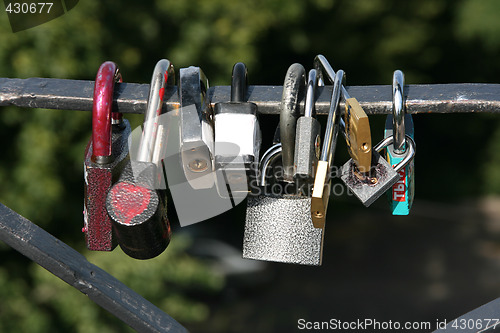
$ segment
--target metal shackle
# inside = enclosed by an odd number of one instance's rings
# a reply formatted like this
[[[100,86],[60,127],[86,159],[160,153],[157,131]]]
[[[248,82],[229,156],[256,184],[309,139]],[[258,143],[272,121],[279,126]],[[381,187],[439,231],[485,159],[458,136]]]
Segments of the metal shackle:
[[[416,146],[415,142],[409,135],[405,135],[405,141],[408,145],[405,153],[405,157],[394,167],[394,171],[398,172],[412,161],[415,156],[416,152]],[[389,136],[384,139],[372,148],[376,151],[379,152],[386,147],[394,143],[394,136]]]
[[[93,146],[92,161],[99,164],[106,164],[112,162],[112,123],[113,119],[119,122],[121,119],[121,113],[112,113],[114,87],[116,82],[121,82],[121,75],[118,67],[114,62],[106,61],[100,66],[96,76],[94,88],[92,116],[92,142]]]
[[[247,94],[248,80],[248,71],[246,65],[240,62],[234,65],[232,73],[231,90],[231,102],[245,102],[246,92]]]
[[[308,117],[312,117],[313,115],[314,108],[315,104],[315,100],[316,88],[318,84],[318,77],[317,70],[313,69],[309,71],[308,76],[307,83],[306,96],[305,109],[304,116]]]
[[[392,101],[393,123],[393,129],[394,143],[393,141],[394,152],[398,154],[402,154],[406,151],[405,142],[405,114],[404,91],[404,75],[401,70],[397,70],[393,72],[392,95]]]
[[[319,54],[314,60],[314,66],[317,71],[318,77],[318,85],[324,85],[325,83],[324,72],[333,86],[333,88],[327,122],[320,158],[321,161],[326,161],[331,164],[333,156],[335,153],[337,138],[341,120],[341,113],[338,108],[342,95],[347,93],[341,92],[344,90],[343,83],[345,79],[345,74],[343,70],[335,72],[325,57]]]
[[[280,111],[280,138],[282,145],[282,154],[283,180],[289,182],[293,182],[293,174],[295,147],[296,122],[300,112],[299,103],[303,96],[306,81],[305,76],[305,68],[300,64],[296,63],[291,65],[287,71],[283,85],[283,90]]]
[[[263,155],[259,164],[259,172],[258,185],[263,187],[267,185],[266,178],[268,168],[276,161],[276,159],[282,156],[282,143],[277,143],[268,149]]]
[[[165,91],[166,86],[175,84],[175,75],[174,68],[170,61],[166,59],[161,59],[155,66],[151,81],[147,105],[144,120],[144,126],[141,139],[138,150],[137,157],[137,161],[148,162],[154,162],[153,158],[157,143],[159,115],[161,115]]]

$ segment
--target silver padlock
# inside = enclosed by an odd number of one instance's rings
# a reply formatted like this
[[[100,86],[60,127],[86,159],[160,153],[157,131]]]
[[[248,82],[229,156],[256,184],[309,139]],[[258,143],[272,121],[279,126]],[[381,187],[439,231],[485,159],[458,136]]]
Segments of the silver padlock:
[[[243,258],[306,265],[321,265],[323,248],[324,228],[317,228],[313,226],[310,212],[311,206],[311,197],[283,193],[272,194],[273,187],[267,187],[266,176],[268,167],[281,157],[281,145],[279,144],[269,149],[263,156],[261,163],[261,169],[260,184],[265,192],[257,196],[248,196],[247,201],[247,206],[243,247]]]
[[[412,161],[415,155],[415,144],[413,140],[410,136],[406,135],[407,150],[403,159],[393,168],[378,152],[393,143],[393,136],[387,137],[378,144],[373,147],[372,164],[372,169],[368,174],[364,174],[358,171],[353,160],[351,159],[343,165],[340,171],[340,177],[345,184],[366,207],[370,206],[373,202],[393,186],[399,179],[399,171]]]
[[[306,99],[304,116],[297,119],[294,164],[294,177],[297,183],[301,186],[309,186],[314,180],[315,173],[320,151],[320,140],[321,128],[320,124],[313,116],[315,100],[315,96],[317,83],[317,70],[313,69],[309,71],[307,84]]]
[[[245,102],[248,80],[246,65],[242,63],[236,63],[233,68],[231,87],[231,102],[219,103],[214,105],[215,123],[215,162],[218,194],[223,197],[242,198],[246,197],[248,193],[248,184],[253,184],[257,177],[257,169],[254,164],[258,164],[261,142],[261,132],[257,116],[257,104]]]
[[[282,181],[286,178],[286,170],[293,170],[293,158],[288,165],[283,165],[282,149],[287,149],[294,152],[290,145],[295,143],[295,138],[289,132],[293,133],[295,129],[291,126],[286,126],[294,123],[293,118],[294,111],[297,106],[299,93],[304,86],[305,71],[302,65],[294,64],[289,68],[285,81],[282,104],[287,106],[281,109],[281,113],[286,113],[280,122],[280,128],[282,143],[276,144],[264,153],[260,162],[260,173],[258,181],[261,191],[254,196],[250,195],[247,199],[247,210],[243,246],[243,258],[307,265],[321,265],[324,232],[323,228],[314,228],[311,218],[311,198],[297,194],[297,189],[293,182]],[[281,173],[271,167],[281,160],[282,168]],[[273,182],[267,180],[279,178]],[[270,178],[268,175],[270,170],[272,170]],[[285,131],[281,126],[285,124]]]
[[[208,85],[208,81],[200,67],[190,67],[180,69],[179,87],[180,115],[180,139],[181,161],[185,177],[187,181],[193,189],[205,189],[213,187],[214,183],[214,137],[213,114],[207,95]]]

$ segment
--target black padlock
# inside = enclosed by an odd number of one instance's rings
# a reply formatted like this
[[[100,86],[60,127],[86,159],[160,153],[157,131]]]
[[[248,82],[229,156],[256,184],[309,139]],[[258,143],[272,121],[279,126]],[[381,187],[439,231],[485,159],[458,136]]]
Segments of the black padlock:
[[[119,245],[126,254],[137,259],[150,259],[162,253],[169,244],[171,236],[171,230],[166,211],[166,191],[162,189],[161,181],[158,177],[162,167],[161,160],[155,160],[155,156],[160,158],[162,154],[154,153],[163,146],[161,131],[158,131],[158,124],[163,102],[163,95],[167,82],[173,84],[174,70],[169,60],[163,59],[158,62],[153,73],[142,136],[137,155],[133,154],[124,168],[117,183],[109,191],[106,202],[107,211],[112,221],[118,240]]]
[[[106,203],[107,211],[111,219],[121,249],[128,255],[137,259],[149,259],[157,256],[163,252],[169,244],[171,236],[171,228],[166,213],[165,191],[155,189],[158,185],[156,181],[157,168],[155,164],[150,162],[139,162],[129,160],[122,173],[119,181],[109,190]]]

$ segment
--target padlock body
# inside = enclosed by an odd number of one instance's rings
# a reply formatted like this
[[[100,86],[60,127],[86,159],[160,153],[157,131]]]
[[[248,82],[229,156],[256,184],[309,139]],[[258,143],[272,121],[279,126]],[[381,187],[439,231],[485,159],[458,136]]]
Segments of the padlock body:
[[[322,259],[324,228],[315,228],[312,223],[311,216],[311,198],[293,195],[258,195],[260,196],[248,196],[243,246],[243,258],[306,265],[321,265]]]
[[[363,172],[369,171],[372,164],[371,157],[372,159],[372,152],[371,134],[368,116],[361,107],[358,101],[354,98],[350,98],[346,100],[344,117],[346,136],[346,140],[348,148],[348,151],[351,157],[355,162],[359,170]]]
[[[97,251],[111,251],[116,247],[117,243],[112,228],[111,222],[107,213],[105,205],[107,194],[113,183],[117,181],[124,165],[124,162],[128,154],[128,138],[131,132],[130,123],[124,119],[120,124],[112,125],[112,155],[111,162],[107,164],[99,164],[92,160],[93,150],[92,138],[89,142],[85,151],[84,168],[84,230],[87,249]]]
[[[340,173],[342,177],[340,177],[345,184],[366,207],[370,206],[372,203],[388,190],[398,181],[399,175],[378,152],[373,151],[372,162],[373,163],[369,177],[365,177],[358,171],[354,161],[351,159],[341,167]]]
[[[242,102],[229,102],[227,103],[217,103],[214,108],[215,118],[215,164],[217,172],[217,189],[221,197],[226,197],[229,190],[231,196],[238,198],[244,198],[248,193],[249,184],[256,181],[257,175],[257,169],[254,164],[259,160],[259,155],[261,143],[261,132],[257,116],[257,107],[254,103]]]
[[[318,121],[311,117],[301,117],[297,120],[294,163],[294,179],[308,183],[313,181],[320,151],[320,131],[321,127]]]
[[[157,166],[153,163],[132,161],[128,160],[118,182],[114,184],[107,195],[106,208],[113,225],[117,240],[122,250],[128,255],[137,259],[149,259],[157,256],[163,252],[169,244],[171,236],[171,230],[166,211],[166,194],[164,190],[157,189]]]
[[[390,206],[393,215],[409,215],[413,203],[415,187],[414,172],[414,159],[412,159],[408,165],[399,172],[399,178],[396,184],[387,192],[387,196]],[[399,154],[394,151],[393,145],[391,145],[386,148],[386,158],[389,164],[393,167],[403,160],[405,154]],[[404,122],[405,124],[405,134],[414,139],[414,128],[412,116],[406,113]],[[389,115],[386,120],[384,137],[388,137],[393,135],[393,116]]]

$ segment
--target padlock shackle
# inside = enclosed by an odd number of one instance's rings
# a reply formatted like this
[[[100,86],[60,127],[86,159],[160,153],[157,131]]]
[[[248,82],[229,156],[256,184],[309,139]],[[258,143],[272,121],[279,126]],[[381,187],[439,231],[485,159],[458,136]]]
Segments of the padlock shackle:
[[[392,101],[393,123],[393,129],[394,143],[393,141],[394,152],[398,154],[402,154],[406,151],[405,142],[405,114],[404,91],[404,75],[401,70],[397,70],[393,72],[392,95]]]
[[[333,155],[334,155],[336,147],[338,133],[340,125],[341,117],[341,113],[339,107],[342,83],[344,76],[344,71],[342,70],[337,71],[333,84],[334,86],[332,93],[330,109],[328,116],[320,159],[320,160],[328,162],[329,165],[331,165]]]
[[[234,65],[232,73],[231,90],[231,102],[244,102],[247,100],[245,99],[248,85],[248,71],[246,65],[240,62]]]
[[[293,173],[295,149],[296,125],[297,119],[300,115],[299,104],[302,99],[305,92],[306,79],[305,76],[305,69],[301,64],[295,63],[288,68],[283,85],[283,90],[280,111],[280,139],[282,146],[282,157],[283,175],[284,181],[291,182],[293,181]]]
[[[311,69],[308,74],[307,87],[306,94],[305,109],[304,116],[307,117],[312,117],[313,115],[314,108],[316,96],[316,88],[318,84],[318,77],[317,70],[315,69]]]
[[[100,66],[96,76],[94,88],[92,122],[92,161],[101,164],[111,163],[112,159],[112,125],[112,119],[121,120],[121,116],[117,113],[112,115],[113,97],[115,83],[121,80],[118,66],[114,62],[106,61]]]
[[[274,162],[278,157],[282,156],[282,143],[277,143],[270,147],[263,155],[259,163],[259,170],[260,174],[258,180],[258,186],[267,186],[266,180],[267,170],[270,165],[274,163]]]
[[[146,111],[145,114],[143,131],[137,154],[137,161],[148,162],[154,162],[153,158],[156,146],[157,146],[156,142],[158,131],[159,116],[161,115],[166,85],[175,85],[175,75],[174,68],[170,61],[166,59],[161,59],[156,65],[153,72],[150,87]]]
[[[314,62],[314,67],[318,73],[318,79],[319,85],[326,85],[323,71],[324,73],[325,71],[331,84],[334,85],[335,78],[336,74],[332,67],[328,61],[324,56],[320,54],[315,57]],[[343,77],[342,82],[341,88],[340,93],[341,91],[341,97],[344,101],[350,98],[348,93],[344,86],[345,84],[345,77]]]
[[[408,143],[404,158],[394,167],[394,171],[398,172],[414,159],[416,152],[416,145],[414,140],[409,135],[405,135],[405,142]],[[375,146],[372,149],[378,152],[390,145],[394,143],[394,136],[391,135],[385,138]]]
[[[335,72],[326,58],[322,55],[317,55],[314,60],[314,67],[317,71],[318,77],[318,84],[324,85],[325,83],[324,72],[326,72],[329,80],[333,86],[333,88],[327,122],[320,159],[322,161],[327,161],[330,166],[335,152],[339,128],[342,121],[339,106],[340,99],[343,94],[345,99],[350,98],[343,86],[345,75],[344,71],[342,70]],[[345,137],[345,128],[343,131]]]

